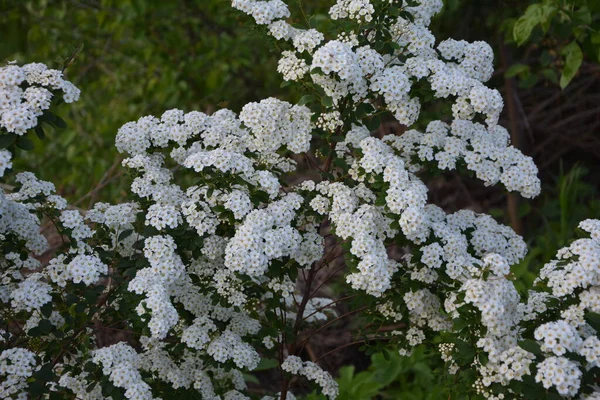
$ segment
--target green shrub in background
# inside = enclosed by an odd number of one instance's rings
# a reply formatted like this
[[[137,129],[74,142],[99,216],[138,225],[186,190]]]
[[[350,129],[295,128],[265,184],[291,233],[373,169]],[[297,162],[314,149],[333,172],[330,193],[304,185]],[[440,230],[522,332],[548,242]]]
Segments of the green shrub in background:
[[[550,261],[559,249],[569,244],[574,240],[572,232],[576,230],[579,221],[600,215],[600,194],[597,187],[585,181],[589,176],[591,171],[580,165],[576,165],[567,172],[561,172],[554,182],[546,184],[541,199],[533,204],[525,203],[521,209],[521,216],[527,221],[530,240],[528,241],[529,252],[522,262],[515,266],[514,273],[518,279],[517,287],[522,291],[531,284],[537,275],[536,268]],[[501,210],[495,210],[496,215],[500,215]]]
[[[267,72],[276,69],[276,59],[271,56],[271,42],[256,33],[223,0],[179,1],[148,1],[122,0],[84,1],[0,0],[0,29],[3,33],[0,60],[17,60],[20,64],[41,60],[55,60],[51,67],[62,69],[67,60],[66,76],[82,89],[83,96],[75,106],[59,110],[70,125],[66,131],[52,136],[45,149],[39,144],[33,154],[21,162],[40,171],[40,178],[55,181],[61,192],[71,200],[76,200],[95,187],[117,158],[113,140],[119,126],[142,115],[157,113],[173,108],[211,112],[217,108],[225,106],[238,111],[244,103],[283,93],[277,74]],[[122,184],[111,184],[99,193],[100,198],[112,200],[121,197]],[[80,48],[74,60],[68,59]]]
[[[505,73],[508,77],[519,75],[531,86],[536,83],[541,76],[546,78],[553,82],[559,82],[561,88],[565,88],[575,76],[579,70],[586,54],[591,62],[600,63],[600,2],[593,0],[545,0],[532,2],[518,19],[507,20],[507,32],[512,32],[513,39],[520,46],[526,45],[534,47],[537,51],[535,61],[530,64],[515,64]],[[557,69],[561,75],[559,80],[557,76]]]
[[[451,383],[454,378],[444,374],[443,368],[434,371],[432,365],[436,364],[436,360],[426,354],[424,348],[416,348],[411,357],[401,357],[396,352],[378,353],[372,355],[370,367],[366,371],[357,372],[352,365],[341,368],[337,380],[340,392],[338,400],[400,399],[405,400],[434,400],[448,397],[451,390]],[[325,396],[314,393],[304,398],[306,400],[325,400]]]

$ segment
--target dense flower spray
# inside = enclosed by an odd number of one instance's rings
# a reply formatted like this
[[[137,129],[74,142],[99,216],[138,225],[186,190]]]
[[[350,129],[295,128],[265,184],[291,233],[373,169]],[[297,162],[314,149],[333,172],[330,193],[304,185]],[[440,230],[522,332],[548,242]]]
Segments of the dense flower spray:
[[[206,399],[251,399],[243,374],[256,368],[263,357],[277,359],[281,377],[279,387],[262,399],[293,399],[294,382],[302,378],[331,400],[339,395],[335,379],[315,362],[300,358],[307,339],[327,321],[337,318],[334,300],[322,296],[314,279],[337,264],[332,248],[342,248],[345,285],[363,300],[368,317],[395,323],[399,328],[385,335],[389,346],[405,356],[418,345],[430,345],[446,363],[448,373],[455,374],[470,395],[492,399],[531,398],[548,394],[570,398],[600,398],[596,390],[600,351],[600,221],[586,220],[579,227],[591,237],[575,241],[544,267],[528,296],[522,299],[512,283],[511,266],[524,258],[527,248],[522,238],[487,215],[464,210],[450,214],[428,201],[426,178],[437,170],[469,171],[487,186],[499,184],[530,199],[541,191],[534,162],[510,145],[508,132],[497,124],[503,105],[499,92],[484,85],[493,72],[493,52],[486,43],[446,40],[438,44],[427,26],[441,7],[441,0],[338,0],[329,11],[334,32],[289,25],[290,9],[283,1],[232,0],[233,7],[249,15],[284,48],[277,67],[284,80],[308,92],[297,105],[271,98],[245,105],[238,115],[227,109],[210,114],[172,110],[125,124],[116,134],[116,147],[126,157],[122,165],[132,173],[131,202],[115,205],[98,203],[89,211],[68,206],[51,183],[40,181],[30,171],[16,174],[14,190],[0,192],[1,273],[0,396],[4,398],[50,397],[153,399],[197,394]],[[0,129],[15,139],[36,126],[57,95],[68,103],[78,99],[79,91],[58,72],[40,64],[12,65],[0,67]],[[64,247],[42,266],[36,257],[47,250],[47,241],[40,233],[41,218],[51,221],[64,239]],[[292,184],[300,153],[318,168],[321,178]],[[401,134],[372,135],[383,114],[393,117],[408,129]],[[423,124],[421,110],[438,102],[449,105],[450,114]],[[98,337],[108,331],[125,333],[121,342],[105,346]],[[11,170],[12,151],[0,149],[0,174]],[[403,258],[391,257],[390,246],[404,249]]]

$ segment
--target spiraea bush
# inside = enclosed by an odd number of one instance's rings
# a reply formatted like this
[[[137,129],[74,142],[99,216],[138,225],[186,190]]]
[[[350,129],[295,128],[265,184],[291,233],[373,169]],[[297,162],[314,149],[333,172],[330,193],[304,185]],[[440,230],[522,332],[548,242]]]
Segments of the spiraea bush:
[[[336,298],[321,297],[317,277],[330,272],[335,260],[343,256],[343,285],[360,303],[364,317],[388,350],[406,356],[417,346],[426,346],[442,359],[464,397],[498,399],[600,398],[597,390],[600,349],[600,220],[585,220],[579,226],[585,236],[559,251],[555,260],[542,267],[534,285],[524,298],[515,289],[511,267],[527,255],[525,240],[487,215],[464,210],[450,214],[428,201],[426,181],[442,170],[454,170],[474,176],[487,186],[499,184],[530,199],[541,191],[534,162],[510,145],[507,130],[497,124],[504,103],[499,92],[484,85],[493,73],[493,51],[487,43],[447,40],[437,43],[427,25],[442,6],[441,0],[339,0],[331,7],[325,31],[304,15],[299,25],[290,25],[291,11],[283,1],[234,0],[231,5],[250,17],[275,40],[282,54],[277,68],[286,85],[295,85],[306,93],[296,105],[272,98],[244,106],[238,116],[226,108],[211,114],[173,110],[125,124],[116,135],[116,146],[131,177],[130,202],[119,204],[96,203],[89,211],[69,206],[50,183],[38,180],[32,172],[11,173],[11,157],[30,147],[29,130],[43,137],[43,123],[62,126],[62,120],[49,111],[54,103],[77,101],[80,91],[63,77],[63,73],[38,64],[3,66],[0,70],[0,170],[6,183],[0,195],[0,217],[2,281],[0,288],[0,398],[102,399],[113,398],[293,399],[296,388],[307,382],[320,394],[334,400],[339,391],[333,375],[302,355],[308,337],[336,318]],[[275,359],[279,369],[277,381],[248,391],[244,374],[256,368],[263,359]],[[49,247],[39,229],[43,220],[59,233],[61,242],[42,263],[39,258]],[[401,134],[371,135],[383,118],[394,118],[408,128]],[[320,179],[306,180],[297,169],[300,154],[318,171]],[[109,331],[122,332],[124,340],[104,346],[98,336]],[[437,110],[440,120],[422,121],[419,115],[425,107]],[[395,331],[376,332],[380,323],[395,323]],[[401,249],[403,256],[391,255],[390,248]]]

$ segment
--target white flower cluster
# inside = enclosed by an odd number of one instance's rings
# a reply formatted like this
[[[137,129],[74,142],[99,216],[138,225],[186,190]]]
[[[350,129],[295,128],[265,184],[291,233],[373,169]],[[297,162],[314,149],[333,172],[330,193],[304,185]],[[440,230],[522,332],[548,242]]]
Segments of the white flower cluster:
[[[284,12],[270,12],[272,2],[236,1],[232,5],[256,18],[254,5],[262,2],[263,10],[271,16],[260,21],[270,21],[269,32],[278,40],[292,40],[295,50],[300,53],[314,51],[311,64],[287,50],[283,53],[279,69],[286,80],[298,80],[305,76],[307,69],[313,71],[311,78],[336,104],[342,98],[351,95],[355,101],[379,94],[385,99],[387,108],[402,123],[410,127],[419,117],[421,106],[419,99],[410,95],[414,81],[427,78],[437,98],[457,97],[453,107],[453,116],[458,119],[472,119],[477,114],[483,114],[490,126],[496,125],[503,106],[502,98],[497,91],[489,89],[482,84],[491,77],[493,69],[493,52],[485,42],[468,43],[464,41],[446,40],[434,50],[435,38],[427,28],[432,16],[441,10],[441,0],[421,1],[419,5],[404,8],[413,16],[413,22],[401,17],[388,27],[398,48],[393,57],[386,54],[382,55],[368,45],[359,47],[357,42],[340,38],[326,42],[319,48],[324,36],[313,29],[303,30],[294,28],[282,19],[290,16]],[[339,0],[329,9],[332,20],[347,18],[362,22],[373,21],[374,8],[369,0]],[[401,62],[395,57],[401,57],[406,60]],[[355,31],[349,34],[356,36]]]
[[[546,303],[553,297],[547,293],[543,292],[538,292],[530,290],[528,298],[526,303],[521,302],[518,307],[518,313],[522,316],[521,319],[523,321],[529,321],[534,320],[540,315],[547,311],[548,308]]]
[[[375,10],[369,0],[337,0],[336,4],[329,9],[329,14],[333,20],[347,18],[359,21],[369,22],[372,21],[372,16]]]
[[[413,124],[418,118],[420,110],[420,104],[417,98],[410,98],[411,83],[408,77],[405,73],[404,67],[398,66],[391,66],[380,71],[373,77],[370,89],[374,92],[382,95],[389,109],[400,123],[409,126]]]
[[[52,288],[50,285],[42,281],[43,276],[40,274],[32,274],[22,281],[18,285],[10,294],[11,302],[12,307],[17,311],[24,310],[30,312],[34,310],[38,310],[45,304],[52,300],[51,292]]]
[[[276,258],[289,257],[294,255],[302,238],[299,232],[289,224],[295,216],[295,212],[302,203],[302,198],[296,194],[290,194],[272,203],[265,209],[252,211],[238,228],[234,236],[227,245],[225,257],[225,266],[231,270],[253,276],[259,276],[265,274],[271,260]]]
[[[6,170],[12,168],[12,155],[9,151],[5,150],[0,150],[0,177],[1,179],[4,175]]]
[[[177,311],[170,300],[170,286],[182,278],[185,273],[185,266],[175,251],[176,245],[172,237],[168,236],[154,236],[146,239],[144,249],[144,254],[149,263],[150,267],[139,270],[134,278],[129,282],[128,289],[133,292],[140,294],[146,294],[146,298],[138,308],[138,315],[144,315],[147,307],[151,313],[151,318],[148,324],[153,337],[164,338],[172,327],[178,322],[179,318]]]
[[[22,348],[15,347],[4,350],[0,353],[0,378],[0,397],[6,399],[11,398],[16,394],[18,399],[26,399],[27,397],[25,390],[28,386],[28,378],[31,377],[37,366],[36,355],[29,350]]]
[[[522,381],[525,375],[530,375],[530,370],[531,366],[534,362],[534,355],[517,346],[512,338],[504,338],[505,343],[500,339],[483,338],[478,341],[477,345],[488,353],[488,361],[486,365],[478,365],[478,370],[482,377],[480,382],[483,387],[479,388],[481,393],[486,393],[485,388],[496,382],[506,386],[513,380]]]
[[[324,35],[320,32],[315,29],[311,29],[307,30],[294,30],[295,34],[292,35],[292,42],[297,52],[301,53],[305,52],[312,53],[315,48],[324,40]]]
[[[304,59],[298,58],[294,52],[290,51],[286,51],[282,53],[282,57],[279,59],[277,71],[282,74],[283,79],[287,81],[297,81],[303,78],[309,70],[309,68]]]
[[[600,220],[586,220],[579,223],[579,228],[589,233],[591,238],[576,240],[569,246],[558,251],[556,259],[545,265],[536,281],[549,289],[552,294],[540,292],[533,301],[538,304],[537,308],[543,310],[552,307],[552,311],[561,311],[561,319],[542,324],[535,329],[534,336],[540,345],[545,357],[537,366],[538,370],[535,379],[547,389],[553,387],[563,396],[575,396],[579,391],[581,386],[582,370],[598,367],[599,345],[598,333],[586,323],[584,316],[586,312],[600,312],[600,297],[598,267],[600,263]],[[572,359],[569,354],[578,354],[584,358],[587,364]],[[549,299],[556,299],[557,304],[550,305]],[[534,318],[524,316],[523,321],[531,320]]]
[[[463,164],[488,186],[501,182],[510,191],[517,191],[523,196],[529,198],[537,196],[540,191],[540,182],[537,176],[538,170],[531,158],[524,155],[517,149],[509,145],[509,136],[507,130],[498,125],[487,129],[482,125],[464,120],[455,120],[450,126],[440,121],[430,122],[424,134],[413,129],[400,136],[385,136],[384,140],[399,151],[411,171],[416,171],[422,167],[422,163],[435,162],[440,169],[456,169],[459,164]],[[413,163],[416,157],[421,163]]]
[[[252,146],[262,152],[273,152],[285,145],[291,151],[295,153],[305,152],[310,148],[311,130],[311,112],[307,107],[294,105],[273,98],[269,98],[258,103],[250,103],[244,106],[240,114],[240,120],[252,131]]]
[[[6,66],[0,67],[0,127],[8,132],[23,135],[26,131],[35,127],[38,123],[38,119],[50,106],[54,91],[61,91],[63,100],[67,103],[79,100],[80,90],[70,82],[64,79],[61,71],[47,68],[44,64],[32,63],[21,66],[10,64]]]
[[[451,326],[450,322],[442,313],[440,301],[433,293],[427,289],[422,289],[415,292],[407,292],[404,296],[404,301],[409,311],[410,322],[412,327],[423,327],[427,326],[435,331],[439,331],[448,330]],[[412,347],[420,343],[409,343]]]
[[[322,370],[319,366],[314,363],[306,361],[304,363],[298,356],[288,356],[281,365],[282,370],[295,375],[300,375],[305,377],[309,380],[314,381],[317,385],[321,387],[321,393],[328,397],[330,399],[335,399],[339,393],[338,385],[329,373]]]
[[[594,297],[593,292],[597,290],[595,287],[600,285],[600,272],[597,267],[600,262],[600,222],[597,220],[585,220],[579,224],[579,228],[591,234],[591,238],[587,239],[581,239],[574,241],[571,245],[560,250],[557,255],[557,259],[552,261],[543,267],[541,271],[538,279],[542,281],[546,281],[551,290],[553,295],[557,297],[563,297],[573,295],[577,289],[589,289],[590,295],[581,294],[581,300],[587,295],[591,299]],[[598,312],[599,307],[591,308],[594,312]],[[592,300],[587,302],[593,304]]]
[[[574,396],[578,393],[580,386],[580,379],[582,374],[577,365],[577,364],[563,357],[557,357],[553,356],[547,358],[537,365],[538,371],[535,378],[537,382],[541,382],[545,389],[555,387],[559,394],[570,397]]]
[[[578,350],[581,345],[582,341],[576,329],[570,324],[560,319],[559,321],[551,322],[544,324],[536,328],[535,333],[535,339],[542,342],[542,350],[546,352],[551,352],[558,356],[564,355],[567,351],[574,352]]]
[[[108,266],[101,261],[96,255],[86,254],[79,254],[67,263],[63,254],[51,260],[45,271],[50,279],[60,287],[65,287],[68,280],[74,283],[78,283],[82,282],[87,285],[92,285],[98,282],[102,275],[108,274]]]
[[[254,18],[256,23],[260,25],[267,25],[276,20],[286,18],[290,16],[289,10],[286,4],[281,0],[232,0],[232,5],[233,7],[250,15]]]
[[[125,397],[129,399],[154,399],[149,385],[143,380],[139,370],[141,362],[140,358],[134,349],[125,343],[121,342],[114,345],[96,350],[93,354],[92,361],[97,364],[101,364],[104,373],[116,387],[120,387],[125,389]]]

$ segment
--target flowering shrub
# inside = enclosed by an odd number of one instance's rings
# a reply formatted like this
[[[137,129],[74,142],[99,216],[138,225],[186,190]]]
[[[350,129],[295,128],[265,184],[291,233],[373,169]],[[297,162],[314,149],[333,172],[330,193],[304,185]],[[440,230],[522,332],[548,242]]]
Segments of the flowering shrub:
[[[196,396],[207,399],[290,398],[297,382],[310,382],[325,397],[335,399],[339,390],[331,374],[314,362],[300,358],[308,338],[336,317],[336,299],[317,296],[324,279],[343,256],[344,284],[360,300],[367,320],[396,323],[397,330],[382,334],[389,346],[405,356],[422,343],[437,351],[463,392],[474,398],[600,398],[596,390],[600,351],[600,221],[586,219],[579,227],[591,236],[575,241],[540,271],[535,287],[522,299],[514,287],[510,268],[527,254],[524,239],[489,216],[464,210],[449,214],[427,201],[426,178],[443,169],[473,174],[486,185],[500,184],[529,198],[541,191],[534,161],[509,144],[509,133],[497,124],[502,105],[500,93],[483,85],[492,75],[493,52],[486,43],[447,40],[437,44],[427,25],[441,7],[441,0],[403,1],[340,0],[330,8],[331,30],[303,29],[289,25],[290,10],[283,1],[232,0],[233,6],[250,16],[281,44],[282,54],[278,69],[286,82],[303,88],[307,93],[296,106],[273,98],[246,105],[238,115],[226,109],[210,114],[172,110],[125,124],[116,135],[116,148],[127,156],[122,165],[132,173],[132,202],[114,205],[99,202],[86,212],[66,205],[51,183],[40,181],[30,171],[15,175],[16,185],[0,193],[2,248],[0,391],[1,398],[174,398]],[[57,71],[33,64],[0,68],[2,149],[0,167],[4,176],[18,147],[29,148],[25,133],[32,128],[43,137],[39,121],[61,125],[61,119],[47,111],[54,100],[76,101],[80,92]],[[277,360],[281,377],[277,390],[256,395],[247,390],[243,373],[254,370],[263,358]],[[419,127],[422,107],[433,107],[453,122],[430,121],[424,130],[409,129],[400,135],[372,136],[383,115],[391,115],[408,128]],[[41,219],[50,221],[60,234],[64,245],[43,265],[37,258],[49,247],[39,228]],[[296,180],[298,153],[319,170],[320,180]],[[124,333],[122,342],[105,346],[99,336],[107,331]],[[404,251],[402,258],[390,255],[393,246]]]

